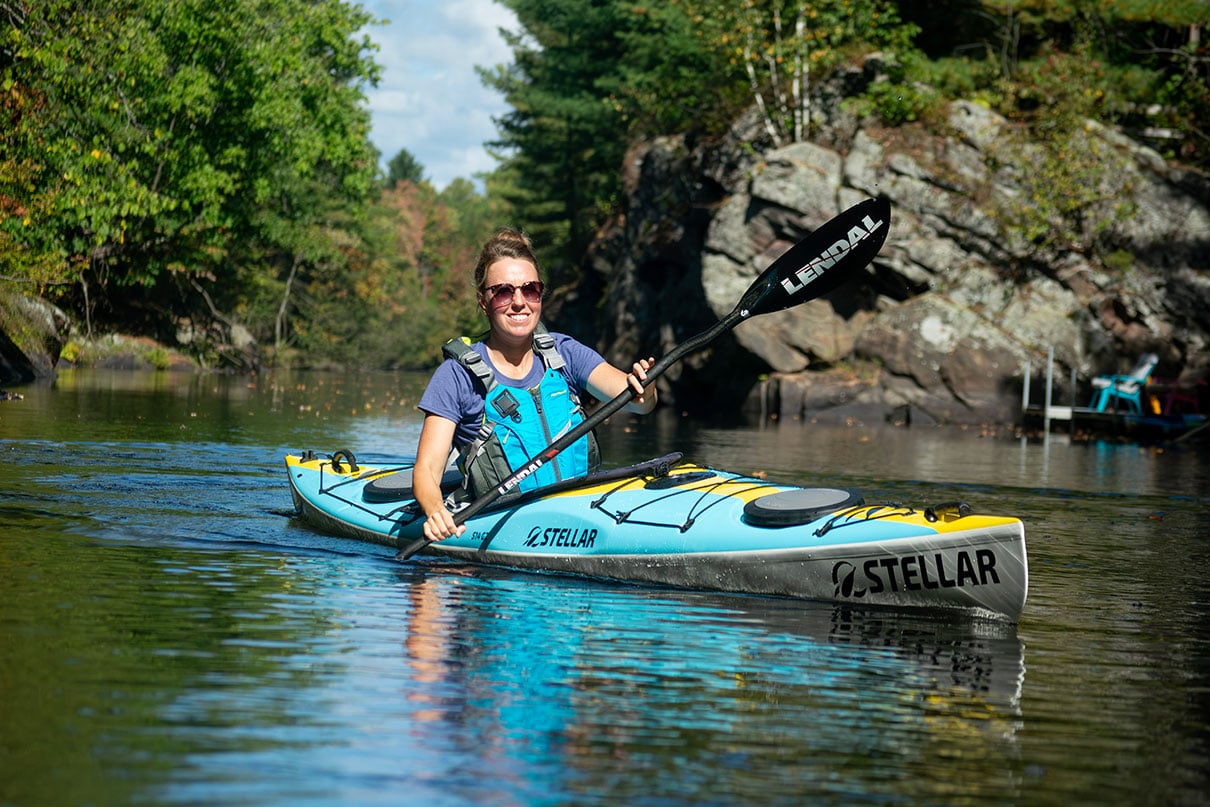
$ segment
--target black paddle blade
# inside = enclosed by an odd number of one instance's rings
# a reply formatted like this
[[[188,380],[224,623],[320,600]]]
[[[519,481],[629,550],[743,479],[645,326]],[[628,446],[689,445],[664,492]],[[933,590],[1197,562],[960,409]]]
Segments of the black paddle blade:
[[[891,207],[887,199],[868,199],[844,211],[799,242],[773,262],[751,286],[734,310],[741,320],[753,316],[782,310],[821,296],[833,290],[851,278],[854,271],[867,265],[879,252],[889,231]]]

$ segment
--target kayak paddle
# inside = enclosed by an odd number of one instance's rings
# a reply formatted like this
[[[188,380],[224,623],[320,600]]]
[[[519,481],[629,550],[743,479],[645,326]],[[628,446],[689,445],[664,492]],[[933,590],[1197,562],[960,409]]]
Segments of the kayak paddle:
[[[741,322],[754,316],[783,310],[819,297],[833,290],[849,279],[853,271],[865,266],[877,255],[888,233],[890,221],[890,203],[885,199],[868,199],[843,212],[801,240],[778,258],[754,281],[731,312],[707,330],[673,348],[647,372],[647,383],[652,382],[685,356],[702,348]],[[630,386],[514,472],[497,486],[454,514],[455,524],[462,524],[509,492],[529,476],[626,405],[636,395]],[[407,560],[430,544],[429,540],[420,538],[401,549],[396,556],[397,560]]]

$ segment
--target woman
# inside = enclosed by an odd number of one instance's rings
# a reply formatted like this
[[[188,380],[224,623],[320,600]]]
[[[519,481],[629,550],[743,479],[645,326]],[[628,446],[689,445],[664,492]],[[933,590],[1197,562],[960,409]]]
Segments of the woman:
[[[543,287],[530,241],[523,232],[507,228],[499,231],[483,245],[474,273],[478,302],[491,326],[486,340],[472,344],[453,341],[446,348],[447,359],[435,372],[417,406],[425,413],[414,472],[414,495],[426,515],[424,535],[433,542],[461,533],[465,527],[455,524],[440,487],[453,446],[460,448],[464,473],[490,485],[492,473],[496,477],[520,466],[581,419],[578,394],[586,391],[601,401],[611,400],[629,386],[636,393],[625,409],[642,415],[654,410],[658,398],[653,385],[646,385],[647,372],[654,364],[653,357],[637,361],[629,375],[605,361],[596,351],[563,334],[547,334],[540,324]],[[582,475],[592,467],[587,437],[552,461],[554,478]]]

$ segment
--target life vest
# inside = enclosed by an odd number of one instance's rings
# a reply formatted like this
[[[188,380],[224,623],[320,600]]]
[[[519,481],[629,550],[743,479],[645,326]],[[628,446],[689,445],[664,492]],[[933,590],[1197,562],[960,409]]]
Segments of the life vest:
[[[453,338],[443,346],[443,355],[456,361],[476,379],[485,399],[483,420],[477,437],[461,449],[458,464],[466,478],[465,489],[473,499],[496,487],[514,472],[564,434],[585,420],[579,397],[563,372],[566,362],[556,349],[553,338],[541,323],[534,335],[534,348],[545,369],[538,386],[527,389],[500,384],[485,359],[474,350],[466,337]],[[518,493],[596,471],[599,466],[599,451],[594,434],[590,432],[522,481],[514,490]]]

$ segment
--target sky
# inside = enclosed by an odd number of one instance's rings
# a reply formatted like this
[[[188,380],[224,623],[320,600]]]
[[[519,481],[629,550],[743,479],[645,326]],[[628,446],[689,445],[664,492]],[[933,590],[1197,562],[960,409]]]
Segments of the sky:
[[[483,145],[498,135],[492,120],[509,109],[498,92],[482,85],[475,66],[489,68],[511,62],[511,53],[499,34],[500,27],[513,32],[518,28],[514,14],[493,0],[358,0],[374,18],[390,20],[389,24],[372,26],[366,31],[381,48],[373,58],[382,67],[379,85],[366,91],[372,118],[371,140],[381,153],[383,166],[402,149],[407,149],[423,168],[425,177],[440,191],[456,178],[473,179],[475,174],[497,167]]]

